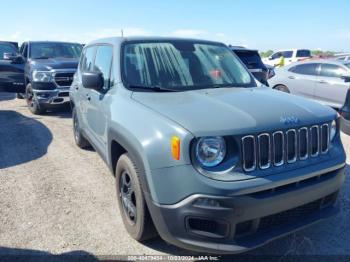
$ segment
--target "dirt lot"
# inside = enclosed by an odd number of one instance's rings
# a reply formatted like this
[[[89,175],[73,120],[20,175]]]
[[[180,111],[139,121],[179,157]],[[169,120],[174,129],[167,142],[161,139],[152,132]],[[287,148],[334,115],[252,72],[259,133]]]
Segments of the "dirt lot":
[[[114,187],[114,179],[96,152],[77,149],[73,140],[70,112],[54,112],[44,116],[34,116],[29,113],[23,100],[15,99],[13,95],[0,93],[0,254],[30,254],[43,253],[58,254],[72,252],[79,254],[88,254],[92,256],[111,255],[173,254],[178,255],[189,253],[169,245],[159,238],[142,245],[130,238],[125,231],[118,211]],[[273,254],[277,255],[304,254],[350,254],[350,189],[350,183],[348,178],[339,201],[343,211],[334,218],[273,242],[251,252],[249,254]],[[343,135],[342,138],[348,154],[347,164],[350,163],[350,138]],[[349,174],[350,166],[347,165],[347,173]]]

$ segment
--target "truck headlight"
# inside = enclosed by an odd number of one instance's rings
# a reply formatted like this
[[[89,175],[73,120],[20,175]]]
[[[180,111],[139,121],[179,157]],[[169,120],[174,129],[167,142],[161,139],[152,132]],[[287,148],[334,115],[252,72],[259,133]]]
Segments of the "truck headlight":
[[[33,75],[33,81],[36,82],[52,82],[53,80],[53,73],[48,71],[33,71],[32,77]]]
[[[333,120],[330,127],[330,141],[333,141],[334,137],[335,138],[337,131],[337,121],[335,120]]]
[[[218,165],[224,160],[226,153],[226,143],[224,138],[220,137],[203,137],[198,140],[195,149],[195,154],[196,158],[200,165],[204,167],[214,167]]]

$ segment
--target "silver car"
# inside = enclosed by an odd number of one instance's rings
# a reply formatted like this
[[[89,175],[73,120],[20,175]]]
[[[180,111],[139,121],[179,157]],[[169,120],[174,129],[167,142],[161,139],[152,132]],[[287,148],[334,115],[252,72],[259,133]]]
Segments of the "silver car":
[[[295,63],[276,70],[276,76],[270,79],[269,83],[272,88],[275,89],[301,96],[315,100],[321,103],[332,107],[338,109],[344,105],[347,92],[350,86],[350,61],[320,60],[312,60],[305,62]]]

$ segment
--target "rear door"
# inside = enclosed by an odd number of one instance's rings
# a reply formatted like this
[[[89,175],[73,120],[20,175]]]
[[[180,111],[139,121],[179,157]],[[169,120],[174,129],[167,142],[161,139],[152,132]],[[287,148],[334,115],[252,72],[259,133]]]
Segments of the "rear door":
[[[320,73],[317,79],[314,95],[316,99],[323,103],[333,107],[338,108],[342,107],[345,101],[346,95],[349,88],[349,83],[344,81],[341,76],[347,73],[347,70],[341,66],[334,64],[322,63],[320,67]]]
[[[8,42],[0,42],[0,91],[20,93],[20,92],[24,92],[24,63],[16,63],[10,60],[5,59],[4,55],[7,54],[17,55],[18,51],[17,44]]]
[[[109,112],[107,109],[111,99],[110,93],[110,89],[112,85],[111,75],[112,67],[113,47],[110,45],[98,45],[97,47],[96,54],[93,71],[101,72],[104,79],[104,83],[103,92],[100,92],[93,89],[89,89],[87,104],[87,127],[94,140],[94,144],[99,147],[103,153],[107,144],[107,121]]]
[[[319,63],[306,63],[304,64],[299,64],[292,67],[287,71],[287,86],[291,92],[291,93],[313,99],[314,97],[314,90],[316,85]]]

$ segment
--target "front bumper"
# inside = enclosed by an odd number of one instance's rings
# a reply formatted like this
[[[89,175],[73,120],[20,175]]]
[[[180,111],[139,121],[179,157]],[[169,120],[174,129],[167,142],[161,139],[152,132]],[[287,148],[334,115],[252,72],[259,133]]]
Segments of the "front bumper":
[[[67,88],[62,88],[51,90],[33,90],[33,92],[37,100],[40,105],[48,106],[52,106],[66,104],[70,102],[69,93],[69,87]]]
[[[256,191],[250,187],[249,193],[231,196],[223,195],[194,194],[187,197],[178,203],[169,205],[157,204],[148,200],[148,205],[155,225],[161,237],[168,242],[180,247],[191,250],[202,252],[221,253],[240,253],[264,244],[274,239],[311,224],[322,219],[328,218],[337,212],[336,199],[340,188],[344,181],[344,163],[330,168],[322,170],[306,178],[285,184],[276,186],[271,182],[271,187]]]

